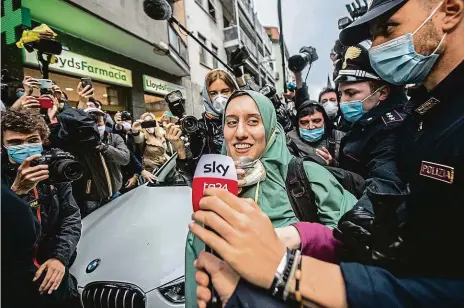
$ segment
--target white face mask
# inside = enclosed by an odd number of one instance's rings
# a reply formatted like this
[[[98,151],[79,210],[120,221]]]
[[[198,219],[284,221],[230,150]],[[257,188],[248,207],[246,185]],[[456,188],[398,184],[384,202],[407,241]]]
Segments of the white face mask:
[[[123,128],[125,131],[129,131],[131,128],[131,124],[126,122],[123,122],[122,124]]]
[[[155,130],[155,128],[153,127],[149,128],[146,129],[149,134],[154,134]]]
[[[220,94],[215,97],[214,98],[212,102],[213,103],[213,107],[217,113],[222,114],[229,98],[230,97]]]
[[[323,103],[323,107],[325,110],[327,114],[330,119],[334,119],[337,115],[338,111],[338,106],[336,102],[330,101],[325,101],[327,102]]]
[[[104,136],[104,135],[106,128],[105,126],[98,126],[97,128],[101,138],[105,137]]]

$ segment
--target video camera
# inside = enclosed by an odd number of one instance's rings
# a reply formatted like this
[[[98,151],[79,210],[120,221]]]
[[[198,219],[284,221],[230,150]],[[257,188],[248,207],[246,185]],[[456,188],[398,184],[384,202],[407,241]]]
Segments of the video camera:
[[[201,132],[204,132],[205,130],[203,123],[193,116],[185,116],[185,106],[184,108],[185,100],[180,90],[176,90],[169,93],[165,96],[165,100],[168,104],[170,110],[173,115],[179,119],[177,123],[180,127],[184,135],[190,135]]]
[[[282,103],[282,102],[277,94],[276,88],[271,85],[268,84],[264,86],[259,92],[265,96],[270,99],[273,104],[275,108],[275,109],[279,109],[281,107]]]
[[[310,65],[317,60],[318,60],[318,56],[315,48],[313,47],[302,47],[299,52],[300,53],[289,58],[288,63],[289,69],[293,72],[301,72],[308,64]]]
[[[69,182],[74,181],[79,179],[83,176],[84,170],[83,165],[79,162],[75,160],[73,155],[60,149],[55,148],[48,151],[44,151],[41,157],[36,159],[32,162],[31,166],[44,165],[49,165],[49,178],[45,181],[49,184],[56,184]]]
[[[243,46],[234,50],[231,54],[229,63],[230,65],[234,70],[244,65],[246,61],[246,60],[250,58],[250,54],[248,50],[245,46]]]

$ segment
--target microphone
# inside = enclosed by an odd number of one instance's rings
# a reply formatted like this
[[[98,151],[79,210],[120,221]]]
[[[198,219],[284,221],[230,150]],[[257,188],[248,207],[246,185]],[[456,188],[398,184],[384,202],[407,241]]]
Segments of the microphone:
[[[147,16],[155,20],[166,20],[170,18],[171,18],[173,11],[172,13],[172,8],[169,3],[165,0],[144,0],[143,3],[143,9]]]
[[[195,171],[192,187],[192,203],[194,212],[198,211],[200,201],[204,196],[205,189],[210,188],[221,188],[227,190],[235,195],[238,195],[238,183],[237,174],[234,162],[232,158],[228,156],[213,154],[206,154],[201,156],[200,160]],[[223,307],[216,293],[210,278],[210,283],[209,288],[212,294],[211,301],[207,304],[207,308],[218,307]],[[214,253],[209,246],[205,246],[206,252]]]
[[[227,190],[235,195],[238,195],[238,180],[234,162],[232,158],[228,156],[213,154],[206,154],[201,156],[200,160],[195,171],[192,187],[192,203],[194,212],[199,211],[199,202],[204,196],[204,190],[208,188],[222,188]]]

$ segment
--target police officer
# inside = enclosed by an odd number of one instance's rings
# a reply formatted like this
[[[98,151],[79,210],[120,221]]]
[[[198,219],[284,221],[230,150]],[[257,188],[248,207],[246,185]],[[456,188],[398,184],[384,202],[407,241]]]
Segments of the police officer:
[[[341,32],[340,38],[343,45],[351,45],[368,38],[372,39],[372,47],[369,52],[371,64],[377,75],[387,82],[400,85],[413,84],[420,85],[405,108],[411,114],[404,120],[400,133],[398,156],[398,168],[411,191],[407,201],[407,227],[403,238],[405,243],[407,264],[400,274],[407,279],[394,278],[389,272],[357,264],[342,264],[341,267],[347,288],[347,299],[351,306],[365,306],[367,301],[384,302],[386,306],[401,306],[407,303],[411,306],[464,306],[462,292],[464,285],[464,251],[455,240],[464,238],[464,230],[461,225],[464,211],[464,102],[460,94],[464,86],[464,53],[460,44],[464,36],[464,0],[374,0],[367,13]],[[365,284],[374,276],[378,285],[383,285],[382,289],[365,293],[371,287]],[[398,294],[408,294],[405,298]],[[431,279],[427,283],[425,276]],[[385,121],[388,117],[382,116]]]
[[[404,180],[411,190],[407,202],[408,226],[403,238],[406,248],[406,265],[392,272],[383,268],[353,262],[336,265],[322,262],[305,256],[301,273],[299,297],[322,306],[345,307],[464,307],[464,251],[461,246],[464,230],[462,223],[464,211],[464,102],[460,93],[464,87],[464,54],[461,42],[464,35],[464,0],[372,0],[367,13],[341,32],[340,39],[344,45],[351,46],[365,39],[372,39],[370,58],[373,68],[382,79],[392,84],[422,84],[421,89],[414,93],[405,110],[412,112],[403,122],[400,133],[401,138],[398,150],[398,166]],[[255,278],[261,278],[256,271],[250,274],[258,266],[244,262],[234,262],[232,268],[249,282],[259,285]],[[269,295],[251,288],[245,289],[236,281],[230,290],[246,301],[262,296],[269,300]],[[229,239],[228,243],[233,243],[233,258],[240,254],[238,247],[257,243],[248,231],[246,244]],[[261,272],[271,277],[277,262],[267,262],[268,258],[262,257],[260,261]],[[208,265],[203,257],[199,266],[212,274],[213,269],[224,268],[223,263],[214,267]],[[259,248],[248,245],[246,254],[258,255]],[[214,283],[220,297],[228,299],[227,295],[218,291],[217,283]],[[222,247],[223,241],[217,246],[210,240],[209,247]],[[261,226],[259,239],[267,234]],[[207,299],[203,292],[198,292],[200,299]],[[226,261],[228,256],[224,253],[220,254]],[[268,249],[276,244],[268,242]],[[262,226],[256,218],[253,223]],[[227,304],[234,305],[232,297]],[[247,307],[263,307],[259,304]],[[285,304],[275,304],[276,308]]]
[[[402,111],[407,98],[401,87],[397,87],[382,80],[373,70],[370,64],[368,51],[362,45],[354,45],[346,49],[342,60],[337,63],[339,74],[335,81],[337,83],[341,99],[340,108],[345,119],[352,124],[349,131],[341,140],[338,166],[342,168],[361,175],[366,181],[366,187],[382,193],[402,193],[405,188],[400,178],[396,165],[396,146],[398,129],[406,116]],[[358,204],[373,213],[371,202],[367,196],[363,196]],[[329,162],[333,159],[328,153],[317,152]]]

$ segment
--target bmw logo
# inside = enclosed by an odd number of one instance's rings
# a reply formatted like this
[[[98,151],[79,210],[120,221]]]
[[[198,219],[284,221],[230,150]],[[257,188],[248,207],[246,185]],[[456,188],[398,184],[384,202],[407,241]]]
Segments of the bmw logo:
[[[92,273],[100,264],[101,260],[100,259],[96,259],[92,261],[88,264],[88,265],[86,269],[86,273]]]

